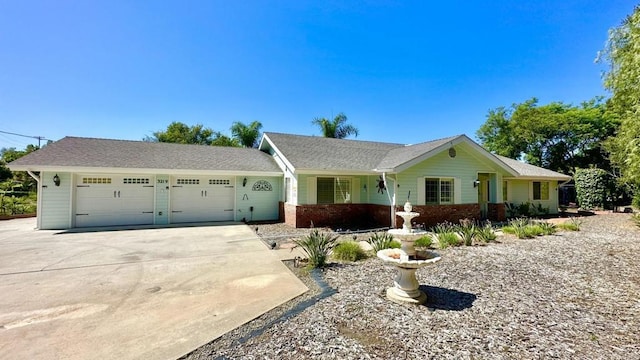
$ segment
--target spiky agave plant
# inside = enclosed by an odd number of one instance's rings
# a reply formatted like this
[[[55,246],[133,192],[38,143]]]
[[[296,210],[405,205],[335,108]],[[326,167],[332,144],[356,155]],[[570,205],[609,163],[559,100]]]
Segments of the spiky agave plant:
[[[301,248],[307,255],[309,259],[309,265],[312,267],[322,267],[326,265],[326,260],[329,254],[335,245],[339,236],[333,236],[330,234],[321,232],[315,228],[310,234],[299,239],[294,240],[294,243]]]

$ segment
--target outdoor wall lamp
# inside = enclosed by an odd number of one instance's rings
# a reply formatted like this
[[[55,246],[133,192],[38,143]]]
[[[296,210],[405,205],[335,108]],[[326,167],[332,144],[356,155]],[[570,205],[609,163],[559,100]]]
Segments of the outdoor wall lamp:
[[[247,179],[245,176],[242,183],[243,188],[244,187],[245,187],[247,183]]]
[[[60,186],[61,181],[60,178],[57,173],[56,173],[53,178],[53,183],[54,181],[55,186]]]
[[[473,183],[474,188],[479,186],[480,182],[477,178]]]

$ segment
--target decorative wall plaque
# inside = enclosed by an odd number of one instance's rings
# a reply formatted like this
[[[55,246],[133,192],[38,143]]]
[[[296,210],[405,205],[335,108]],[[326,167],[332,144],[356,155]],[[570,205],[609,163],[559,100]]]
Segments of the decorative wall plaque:
[[[255,182],[252,188],[252,191],[272,191],[272,186],[268,181],[264,180],[260,180],[256,182]]]

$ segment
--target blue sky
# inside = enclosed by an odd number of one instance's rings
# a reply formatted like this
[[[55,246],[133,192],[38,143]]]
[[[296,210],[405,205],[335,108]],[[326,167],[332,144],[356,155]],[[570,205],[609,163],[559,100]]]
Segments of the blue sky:
[[[538,97],[542,104],[555,101],[577,104],[598,95],[607,95],[600,80],[604,65],[594,63],[597,52],[603,48],[609,28],[618,25],[633,9],[633,1],[398,1],[116,1],[28,1],[0,0],[0,130],[58,140],[66,135],[139,140],[177,120],[190,125],[200,124],[228,134],[231,122],[261,121],[266,131],[319,135],[319,130],[310,121],[315,117],[330,117],[342,111],[360,131],[358,139],[404,143],[414,143],[464,133],[474,138],[489,109]],[[0,133],[0,147],[23,148],[33,140]]]

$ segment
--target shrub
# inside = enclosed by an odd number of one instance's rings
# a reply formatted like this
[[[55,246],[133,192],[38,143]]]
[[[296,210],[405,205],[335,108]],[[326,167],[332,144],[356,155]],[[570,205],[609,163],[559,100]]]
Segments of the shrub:
[[[338,236],[333,236],[330,234],[320,232],[315,228],[310,234],[300,239],[294,240],[294,243],[301,248],[307,255],[309,259],[309,265],[312,267],[324,267],[329,253],[334,247]]]
[[[483,226],[481,226],[477,227],[476,238],[481,241],[486,243],[489,242],[495,241],[497,237],[494,231],[490,221],[486,221]]]
[[[525,238],[531,238],[545,234],[542,228],[539,224],[531,224],[526,226],[525,226],[524,230]]]
[[[612,180],[605,170],[594,168],[590,169],[577,169],[575,175],[576,196],[579,204],[582,209],[589,210],[596,208],[604,208],[607,195],[607,191],[611,186]]]
[[[415,241],[414,244],[415,247],[421,247],[428,248],[432,246],[433,240],[431,236],[429,235],[424,235]]]
[[[372,247],[375,252],[385,249],[392,248],[399,248],[400,244],[394,240],[393,235],[386,233],[375,233],[369,237],[367,241]]]
[[[640,209],[640,189],[638,190],[636,190],[636,192],[633,197],[632,202],[632,206],[636,208],[636,209]]]
[[[538,225],[542,231],[542,234],[545,235],[551,235],[555,233],[556,232],[556,228],[554,224],[547,222],[540,222],[536,225]]]
[[[5,215],[27,214],[31,214],[36,212],[36,207],[37,201],[35,193],[30,193],[27,195],[20,195],[16,196],[14,195],[8,196],[4,195],[0,195],[0,214]]]
[[[462,244],[456,233],[455,226],[450,223],[446,222],[437,225],[433,228],[433,232],[437,234],[438,244],[441,249],[447,248],[449,246],[458,246]]]
[[[352,241],[348,241],[337,244],[333,250],[332,254],[336,259],[346,261],[354,262],[363,259],[368,258],[366,253],[360,246],[358,242]]]
[[[568,221],[561,223],[556,226],[557,229],[569,231],[580,231],[580,227],[582,223],[582,221],[576,218],[572,217]]]

